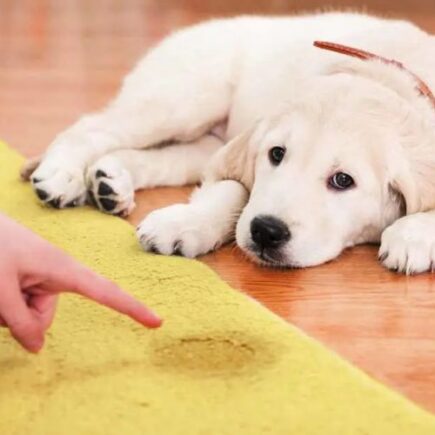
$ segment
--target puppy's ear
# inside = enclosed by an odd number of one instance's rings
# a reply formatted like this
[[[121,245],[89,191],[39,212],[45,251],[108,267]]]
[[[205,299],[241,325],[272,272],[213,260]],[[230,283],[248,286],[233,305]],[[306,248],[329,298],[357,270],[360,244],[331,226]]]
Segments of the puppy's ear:
[[[407,205],[405,197],[398,186],[396,182],[390,182],[387,187],[388,191],[389,203],[388,204],[392,207],[385,207],[384,212],[384,216],[386,220],[389,224],[398,218],[405,216],[407,213]]]
[[[400,194],[403,198],[405,206],[406,215],[433,210],[435,209],[435,156],[433,151],[434,147],[431,140],[426,143],[422,139],[421,144],[413,147],[408,146],[402,158],[397,159],[393,171],[390,176],[390,186],[392,190]]]
[[[249,192],[253,187],[255,176],[255,164],[257,148],[253,142],[253,134],[255,126],[247,131],[237,136],[224,146],[215,154],[206,171],[206,177],[205,181],[216,181],[228,179],[237,181],[244,185]]]

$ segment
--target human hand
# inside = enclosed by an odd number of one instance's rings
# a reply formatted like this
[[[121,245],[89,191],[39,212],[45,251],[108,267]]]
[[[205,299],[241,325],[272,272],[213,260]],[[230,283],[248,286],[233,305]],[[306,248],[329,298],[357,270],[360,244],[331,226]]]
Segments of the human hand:
[[[147,327],[154,328],[161,326],[162,320],[141,303],[120,289],[117,285],[93,272],[76,261],[71,257],[19,224],[0,214],[0,326],[8,327],[13,337],[28,351],[38,352],[44,344],[44,336],[54,317],[58,294],[65,291],[79,294],[128,316]]]

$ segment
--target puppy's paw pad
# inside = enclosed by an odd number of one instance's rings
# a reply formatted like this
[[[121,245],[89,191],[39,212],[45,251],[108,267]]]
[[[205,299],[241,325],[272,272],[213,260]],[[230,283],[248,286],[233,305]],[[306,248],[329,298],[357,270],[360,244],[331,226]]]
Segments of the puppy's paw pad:
[[[386,268],[408,274],[415,274],[433,270],[433,266],[435,262],[435,220],[433,216],[423,213],[407,216],[400,219],[384,230],[381,240],[381,245],[379,251],[379,260]]]
[[[178,255],[192,258],[206,253],[220,245],[220,243],[210,226],[208,221],[190,205],[184,204],[177,204],[172,206],[157,210],[148,215],[137,228],[137,235],[141,245],[145,251],[167,255]]]
[[[43,161],[39,167],[33,173],[30,179],[35,193],[41,202],[58,209],[62,208],[79,206],[84,204],[86,197],[86,191],[83,173],[80,169],[76,169],[60,167],[52,163],[48,163]]]
[[[131,176],[118,160],[107,155],[88,170],[87,178],[89,202],[101,210],[106,213],[122,216],[126,216],[130,214],[135,207],[134,196],[134,189]]]

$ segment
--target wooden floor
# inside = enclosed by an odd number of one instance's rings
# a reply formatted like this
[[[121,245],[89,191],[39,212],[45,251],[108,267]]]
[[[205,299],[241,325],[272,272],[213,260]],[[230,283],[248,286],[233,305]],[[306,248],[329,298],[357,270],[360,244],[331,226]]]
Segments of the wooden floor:
[[[309,8],[319,6],[324,1],[230,0],[173,0],[110,0],[104,1],[50,0],[0,0],[0,136],[27,156],[36,154],[45,148],[56,134],[83,113],[98,109],[116,92],[122,77],[133,65],[146,48],[173,29],[212,16],[245,12],[284,13],[299,7]],[[293,271],[276,271],[258,267],[245,260],[236,247],[231,246],[202,258],[232,285],[251,295],[282,317],[323,342],[376,378],[398,390],[426,408],[435,412],[435,281],[431,275],[412,277],[399,276],[382,269],[376,262],[376,247],[360,247],[347,252],[334,262],[317,268]],[[391,2],[368,0],[363,3],[384,14],[397,3],[401,6],[395,13],[412,19],[428,30],[435,32],[435,2],[428,0]],[[176,189],[158,189],[139,194],[139,207],[130,219],[133,223],[138,222],[148,210],[188,198],[189,188]],[[359,2],[350,0],[340,5],[352,5]]]

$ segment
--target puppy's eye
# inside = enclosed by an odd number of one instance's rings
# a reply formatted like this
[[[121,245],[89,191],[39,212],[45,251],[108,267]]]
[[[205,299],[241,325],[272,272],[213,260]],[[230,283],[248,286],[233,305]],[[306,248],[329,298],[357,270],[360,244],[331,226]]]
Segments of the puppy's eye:
[[[272,148],[269,151],[269,158],[272,164],[276,166],[280,164],[284,157],[286,150],[284,147],[277,146]]]
[[[354,186],[355,184],[353,178],[349,175],[345,173],[342,172],[338,172],[334,174],[328,179],[328,186],[336,190],[345,190],[350,188]]]

